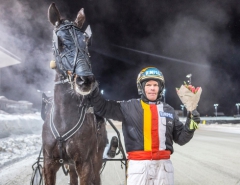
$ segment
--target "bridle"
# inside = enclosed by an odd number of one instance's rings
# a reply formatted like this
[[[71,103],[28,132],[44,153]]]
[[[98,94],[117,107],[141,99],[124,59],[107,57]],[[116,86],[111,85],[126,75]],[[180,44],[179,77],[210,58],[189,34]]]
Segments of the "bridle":
[[[55,58],[56,66],[56,70],[60,77],[60,81],[55,82],[55,84],[60,84],[68,82],[73,83],[74,78],[76,75],[83,76],[89,76],[93,75],[92,72],[91,64],[89,59],[90,55],[88,51],[88,42],[91,36],[91,31],[90,26],[86,29],[90,33],[84,32],[77,27],[74,22],[71,22],[67,20],[63,20],[59,26],[55,26],[55,28],[53,31],[53,37],[52,46],[53,54]],[[65,41],[68,39],[73,40],[73,42],[64,43],[65,49],[61,48],[61,41],[58,36],[64,36],[69,37]],[[71,62],[67,59],[71,56]],[[76,53],[73,57],[71,53]],[[64,50],[61,52],[59,51]]]

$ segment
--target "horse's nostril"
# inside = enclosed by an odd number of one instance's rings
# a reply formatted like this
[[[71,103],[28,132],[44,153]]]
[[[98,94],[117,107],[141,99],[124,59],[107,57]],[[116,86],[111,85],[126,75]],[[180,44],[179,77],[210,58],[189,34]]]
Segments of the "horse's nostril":
[[[93,76],[77,76],[76,81],[77,84],[81,85],[86,84],[90,84],[94,82],[95,82],[95,77]]]
[[[84,82],[85,81],[86,81],[85,77],[83,75],[82,77],[81,75],[80,80]]]
[[[85,81],[84,77],[81,76],[77,78],[77,84],[81,85],[85,83]]]

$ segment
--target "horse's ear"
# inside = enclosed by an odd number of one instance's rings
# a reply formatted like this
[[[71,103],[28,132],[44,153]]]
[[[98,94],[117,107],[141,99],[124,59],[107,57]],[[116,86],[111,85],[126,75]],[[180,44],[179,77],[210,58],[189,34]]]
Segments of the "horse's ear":
[[[85,21],[85,17],[84,10],[85,9],[81,8],[77,15],[76,20],[75,18],[75,22],[79,28],[83,28],[82,27]]]
[[[55,27],[56,23],[60,23],[60,13],[55,4],[56,3],[51,3],[51,4],[48,9],[48,18],[51,23],[52,23]]]

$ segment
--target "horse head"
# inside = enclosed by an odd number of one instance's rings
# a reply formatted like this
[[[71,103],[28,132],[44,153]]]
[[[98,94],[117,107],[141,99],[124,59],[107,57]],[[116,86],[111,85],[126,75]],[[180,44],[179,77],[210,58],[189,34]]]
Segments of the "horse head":
[[[58,75],[61,81],[65,81],[69,80],[72,85],[73,90],[76,94],[85,95],[89,94],[92,90],[95,84],[95,79],[92,70],[90,60],[90,56],[88,50],[88,46],[91,35],[90,27],[87,27],[86,31],[81,30],[85,20],[84,8],[82,8],[78,13],[75,21],[71,21],[62,18],[59,11],[54,2],[49,6],[48,13],[48,18],[50,22],[54,25],[52,47],[55,60],[50,64],[51,68],[56,69]]]

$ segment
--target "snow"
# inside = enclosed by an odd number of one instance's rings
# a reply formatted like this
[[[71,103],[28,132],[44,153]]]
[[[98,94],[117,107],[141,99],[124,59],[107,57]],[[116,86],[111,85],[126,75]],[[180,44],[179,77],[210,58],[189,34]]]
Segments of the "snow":
[[[15,115],[5,114],[0,114],[0,169],[5,166],[22,159],[33,154],[40,152],[42,140],[41,142],[41,133],[43,121],[42,120],[39,113],[34,114]]]
[[[33,114],[22,114],[18,115],[10,114],[0,114],[0,138],[8,137],[13,134],[19,135],[22,134],[33,134],[40,133],[42,128],[43,121],[41,118],[40,113],[37,113]]]
[[[41,142],[41,133],[43,121],[41,118],[40,113],[32,114],[13,115],[7,114],[0,114],[0,171],[4,167],[20,160],[34,154],[38,154],[40,152],[42,140]],[[204,129],[208,128],[216,131],[226,132],[230,132],[240,134],[240,124],[232,124],[214,124],[206,125],[200,124],[200,129]],[[180,120],[185,122],[185,119]]]

